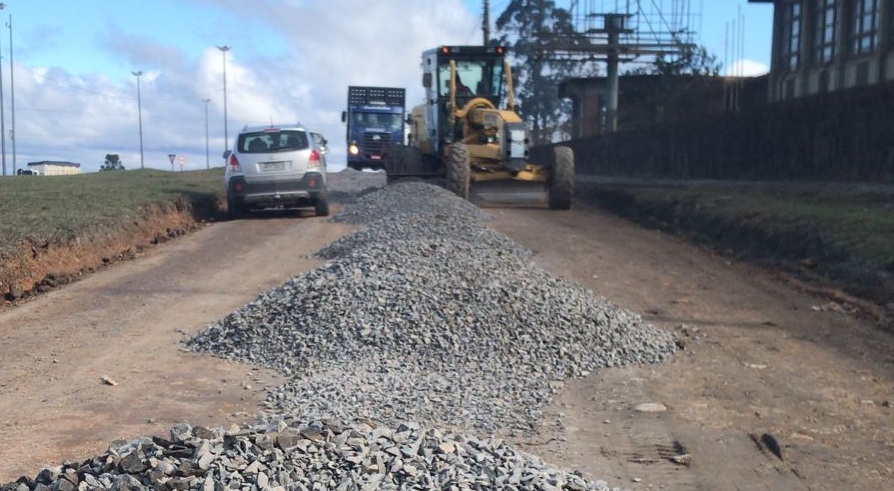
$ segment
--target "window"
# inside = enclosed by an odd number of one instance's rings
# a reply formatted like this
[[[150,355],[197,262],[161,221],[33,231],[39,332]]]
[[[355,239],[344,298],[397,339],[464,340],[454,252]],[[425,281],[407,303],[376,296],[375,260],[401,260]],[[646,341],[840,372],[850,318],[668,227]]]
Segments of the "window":
[[[292,130],[272,130],[243,133],[239,135],[237,147],[241,153],[264,153],[308,148],[308,143],[307,136],[304,131]]]
[[[402,117],[400,113],[377,112],[357,112],[353,114],[354,119],[354,123],[358,125],[372,127],[371,129],[377,129],[381,131],[395,131],[400,129],[402,124]]]
[[[814,61],[818,63],[823,64],[830,62],[835,55],[837,9],[837,0],[816,0],[816,14],[814,28]]]
[[[877,42],[878,26],[878,0],[856,0],[854,5],[853,28],[851,48],[852,53],[858,55],[870,53],[875,50]]]
[[[800,66],[800,41],[802,16],[801,1],[796,1],[784,5],[783,15],[782,58],[784,65],[783,69],[794,70]]]
[[[458,90],[464,85],[469,91],[463,94],[462,90],[458,91],[458,95],[473,95],[499,100],[502,88],[503,66],[499,59],[488,59],[476,60],[456,60],[456,77]],[[438,94],[445,97],[448,93],[450,76],[449,65],[445,62],[439,68],[439,78],[443,81]]]
[[[888,37],[890,42],[894,44],[894,5],[888,7]]]

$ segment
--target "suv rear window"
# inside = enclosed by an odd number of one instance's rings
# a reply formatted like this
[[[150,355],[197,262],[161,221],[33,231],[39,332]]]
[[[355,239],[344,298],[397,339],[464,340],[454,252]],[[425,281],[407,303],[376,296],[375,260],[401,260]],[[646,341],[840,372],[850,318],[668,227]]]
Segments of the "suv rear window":
[[[240,134],[237,143],[237,148],[240,153],[263,153],[285,151],[301,150],[309,148],[309,144],[307,136],[304,131],[296,130],[269,130],[265,131],[253,132]]]

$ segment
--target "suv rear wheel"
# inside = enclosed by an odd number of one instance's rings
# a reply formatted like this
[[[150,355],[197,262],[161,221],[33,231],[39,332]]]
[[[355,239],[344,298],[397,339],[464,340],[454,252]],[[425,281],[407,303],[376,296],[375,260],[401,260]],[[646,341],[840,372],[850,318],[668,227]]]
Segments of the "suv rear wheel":
[[[242,218],[245,212],[245,207],[244,203],[240,200],[236,198],[232,197],[227,197],[227,213],[229,218],[233,220],[237,219]]]
[[[328,200],[325,198],[321,198],[316,201],[315,206],[315,216],[329,216],[329,209]]]

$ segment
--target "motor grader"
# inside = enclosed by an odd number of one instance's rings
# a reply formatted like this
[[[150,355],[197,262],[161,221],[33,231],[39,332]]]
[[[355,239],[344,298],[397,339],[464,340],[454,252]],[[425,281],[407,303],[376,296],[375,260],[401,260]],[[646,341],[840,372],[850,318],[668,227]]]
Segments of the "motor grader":
[[[550,161],[542,164],[528,162],[528,137],[525,125],[517,113],[510,66],[505,59],[506,49],[498,46],[443,46],[423,52],[422,58],[425,102],[413,108],[408,119],[410,131],[407,145],[392,148],[385,162],[388,183],[410,178],[438,179],[443,181],[448,189],[464,199],[469,199],[470,183],[500,180],[544,182],[550,209],[570,209],[572,200],[574,175],[574,155],[569,147],[557,146],[552,149]]]

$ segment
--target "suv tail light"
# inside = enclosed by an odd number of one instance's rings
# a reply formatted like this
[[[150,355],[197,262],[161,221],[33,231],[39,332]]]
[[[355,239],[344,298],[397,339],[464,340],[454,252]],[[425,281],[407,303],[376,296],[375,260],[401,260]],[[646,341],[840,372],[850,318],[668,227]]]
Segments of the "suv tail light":
[[[313,149],[309,157],[308,162],[308,168],[316,168],[320,167],[321,163],[321,157],[319,152],[315,149]]]
[[[235,172],[241,172],[240,164],[235,154],[230,154],[227,164],[228,164],[230,171]]]

